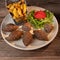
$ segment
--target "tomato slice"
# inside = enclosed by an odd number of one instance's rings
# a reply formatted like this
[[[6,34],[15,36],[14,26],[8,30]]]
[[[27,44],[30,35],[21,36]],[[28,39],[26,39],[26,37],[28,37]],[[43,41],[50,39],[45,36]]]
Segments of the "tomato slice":
[[[46,17],[46,13],[43,11],[38,11],[34,13],[34,17],[37,19],[44,19]]]

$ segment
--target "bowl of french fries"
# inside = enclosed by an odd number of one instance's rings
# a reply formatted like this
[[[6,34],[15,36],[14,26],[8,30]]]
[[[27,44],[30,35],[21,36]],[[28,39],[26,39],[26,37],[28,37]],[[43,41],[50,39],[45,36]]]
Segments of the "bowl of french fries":
[[[22,21],[26,21],[26,17],[27,9],[26,2],[23,0],[13,0],[15,1],[12,0],[11,2],[11,0],[7,2],[6,6],[8,10],[8,11],[12,17],[15,23],[18,24]]]

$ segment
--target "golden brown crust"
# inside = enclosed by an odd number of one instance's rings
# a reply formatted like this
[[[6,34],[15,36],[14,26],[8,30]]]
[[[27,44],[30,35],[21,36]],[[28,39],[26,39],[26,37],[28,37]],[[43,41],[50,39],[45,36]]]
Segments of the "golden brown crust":
[[[54,26],[51,24],[46,24],[45,23],[44,28],[47,33],[49,33],[53,30]]]
[[[20,39],[22,36],[23,32],[18,30],[16,30],[12,32],[11,33],[6,39],[8,40],[13,41]]]
[[[22,26],[22,30],[26,31],[30,31],[31,29],[31,24],[28,22],[26,23]]]
[[[48,41],[47,33],[44,31],[40,30],[36,30],[34,31],[34,35],[37,39],[41,40],[45,40]]]
[[[10,23],[11,24],[7,24],[3,29],[3,31],[10,32],[14,31],[19,28],[18,27],[18,26],[14,24]]]
[[[25,32],[23,36],[23,42],[25,46],[27,46],[33,41],[33,37],[31,33],[29,32]]]

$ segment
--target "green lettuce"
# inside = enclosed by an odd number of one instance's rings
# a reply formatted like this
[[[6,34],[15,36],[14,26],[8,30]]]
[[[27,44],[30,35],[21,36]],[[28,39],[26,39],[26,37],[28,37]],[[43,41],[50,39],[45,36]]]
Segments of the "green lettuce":
[[[34,28],[38,29],[39,28],[43,28],[44,26],[44,24],[48,23],[52,23],[53,21],[53,15],[54,17],[53,13],[49,12],[51,11],[45,10],[46,14],[46,18],[42,19],[39,20],[34,18],[34,12],[36,11],[32,11],[28,14],[27,21],[31,23]]]

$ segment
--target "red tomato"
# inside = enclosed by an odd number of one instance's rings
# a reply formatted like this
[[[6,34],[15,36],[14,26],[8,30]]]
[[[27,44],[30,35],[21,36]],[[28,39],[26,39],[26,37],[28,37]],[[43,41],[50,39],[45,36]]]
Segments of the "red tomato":
[[[34,17],[37,19],[44,19],[46,17],[46,13],[43,11],[38,11],[34,13]]]

